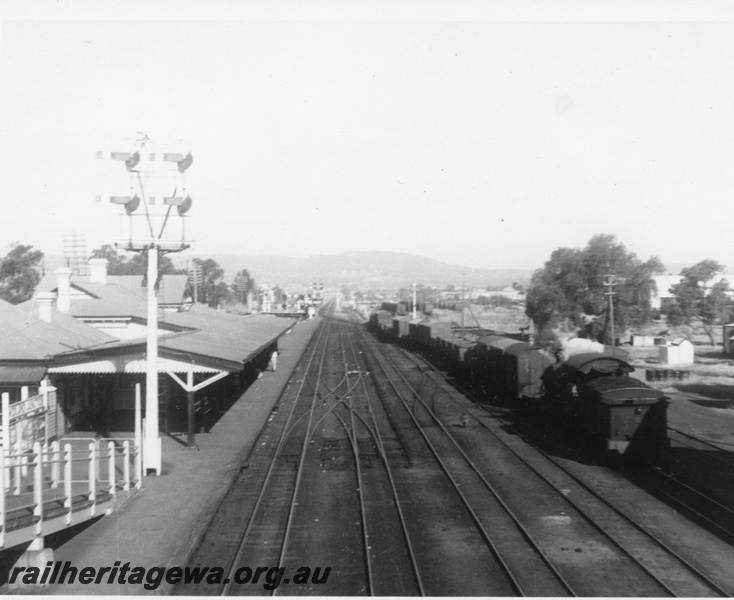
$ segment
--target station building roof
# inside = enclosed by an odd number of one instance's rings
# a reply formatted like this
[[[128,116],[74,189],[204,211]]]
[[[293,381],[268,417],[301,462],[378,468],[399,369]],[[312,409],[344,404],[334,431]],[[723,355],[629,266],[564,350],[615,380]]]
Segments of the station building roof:
[[[47,361],[50,373],[133,373],[146,372],[146,337],[130,329],[131,336],[123,337],[88,325],[83,321],[132,320],[142,323],[147,320],[147,292],[141,276],[107,276],[104,280],[74,277],[66,283],[70,288],[69,314],[53,310],[51,324],[39,319],[39,292],[58,292],[58,282],[55,286],[48,277],[41,282],[32,300],[16,307],[6,306],[0,313],[0,318],[5,315],[8,326],[0,325],[0,337],[3,332],[13,333],[13,343],[4,345],[0,342],[0,359]],[[262,315],[236,315],[213,309],[202,304],[196,304],[181,312],[160,310],[158,316],[159,370],[166,372],[180,372],[192,369],[198,372],[237,371],[296,323],[297,319]],[[169,300],[179,306],[185,294],[186,276],[163,276],[160,287],[159,302]]]
[[[276,340],[296,323],[297,319],[276,317],[269,315],[235,316],[203,306],[195,306],[190,311],[179,313],[166,313],[165,318],[187,329],[159,337],[159,356],[163,359],[159,367],[160,371],[182,372],[188,370],[190,364],[197,372],[222,371],[238,371],[257,354]],[[123,365],[123,372],[144,372],[144,354],[147,338],[141,337],[136,339],[120,340],[88,349],[69,351],[58,355],[50,372],[120,372],[119,366],[112,368],[110,364]],[[121,363],[119,357],[127,357]]]
[[[49,361],[56,354],[66,352],[72,349],[86,348],[110,342],[116,338],[83,323],[66,314],[56,312],[52,316],[52,321],[49,323],[32,314],[28,314],[7,302],[0,300],[0,361]]]
[[[70,315],[79,318],[125,318],[130,317],[142,319],[147,318],[147,289],[143,285],[143,275],[126,275],[124,276],[107,276],[105,283],[93,281],[88,277],[80,277],[74,276],[70,284],[71,292]],[[160,305],[179,306],[185,297],[187,275],[164,275],[159,279],[158,300]],[[58,293],[58,284],[55,276],[47,275],[40,282],[33,299],[21,304],[20,308],[28,312],[37,312],[36,298],[39,292],[51,292]]]

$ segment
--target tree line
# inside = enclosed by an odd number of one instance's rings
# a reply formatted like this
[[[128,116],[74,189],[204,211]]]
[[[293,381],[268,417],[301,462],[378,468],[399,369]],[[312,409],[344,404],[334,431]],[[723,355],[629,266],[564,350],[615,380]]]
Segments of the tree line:
[[[238,301],[245,303],[248,295],[256,289],[255,281],[246,269],[239,271],[233,283],[224,282],[224,271],[216,261],[210,258],[193,260],[189,268],[176,268],[169,256],[160,253],[158,263],[159,276],[170,274],[186,274],[190,295],[198,302],[215,308],[234,304]],[[108,275],[147,275],[147,261],[145,253],[136,253],[129,259],[108,244],[92,251],[91,258],[104,258],[108,260]]]
[[[616,332],[643,326],[662,316],[668,326],[688,325],[701,326],[715,345],[713,326],[729,322],[734,308],[729,282],[723,276],[724,266],[714,259],[706,259],[681,270],[681,281],[670,288],[671,298],[664,302],[658,314],[651,308],[652,293],[655,289],[654,276],[665,272],[658,256],[642,261],[613,235],[601,234],[592,237],[585,248],[557,248],[543,267],[535,271],[527,288],[526,313],[533,321],[541,337],[550,337],[564,330],[580,336],[605,342],[610,341],[612,312]],[[42,276],[44,252],[16,242],[0,261],[0,298],[12,304],[18,304],[31,298]],[[199,302],[214,307],[230,305],[237,301],[246,302],[247,296],[257,289],[256,283],[246,269],[239,271],[232,283],[224,282],[224,270],[212,259],[198,259],[195,274],[188,278],[191,293]],[[109,275],[146,275],[147,268],[145,255],[136,253],[129,259],[108,244],[92,251],[92,258],[107,258]],[[159,257],[159,275],[188,273],[186,269],[177,269],[169,257],[164,254]],[[273,294],[276,303],[280,300],[283,291],[275,287]],[[613,291],[611,314],[607,295]],[[604,286],[611,276],[614,286]]]
[[[709,337],[712,345],[716,344],[712,327],[729,321],[734,306],[728,281],[722,277],[724,266],[712,259],[706,259],[680,271],[681,281],[670,288],[671,297],[664,301],[659,312],[652,310],[651,300],[655,287],[654,276],[664,273],[664,267],[658,256],[642,261],[613,235],[601,234],[592,237],[585,248],[557,248],[543,267],[535,271],[528,286],[526,301],[526,313],[532,320],[541,338],[551,339],[564,332],[603,342],[610,342],[610,328],[613,320],[617,332],[643,326],[662,316],[668,326],[688,325],[702,327]],[[608,294],[612,294],[612,307],[610,312]]]
[[[238,301],[246,302],[248,295],[256,290],[256,282],[246,269],[240,270],[232,283],[224,282],[224,270],[212,259],[196,259],[196,268],[189,271],[188,283],[190,295],[197,298],[198,302],[214,307],[230,305]],[[28,245],[16,243],[11,246],[7,255],[0,259],[0,298],[12,304],[19,304],[31,298],[42,277],[44,253]],[[145,253],[135,253],[129,258],[109,245],[104,245],[92,251],[90,258],[104,258],[108,260],[107,273],[112,276],[127,275],[147,275],[147,259]],[[170,274],[187,274],[187,269],[177,268],[166,254],[160,254],[158,268],[159,276]]]

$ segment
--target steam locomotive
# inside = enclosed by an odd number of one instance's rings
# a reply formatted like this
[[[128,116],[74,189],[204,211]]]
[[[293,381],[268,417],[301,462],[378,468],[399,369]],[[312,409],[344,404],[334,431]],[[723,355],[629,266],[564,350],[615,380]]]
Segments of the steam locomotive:
[[[620,348],[591,343],[580,352],[560,354],[523,340],[521,335],[486,335],[473,342],[454,339],[449,323],[432,323],[393,315],[390,311],[381,310],[371,313],[369,326],[381,337],[441,358],[465,376],[481,382],[496,395],[507,398],[518,407],[531,411],[550,411],[592,437],[608,455],[651,458],[658,456],[667,446],[667,398],[664,393],[628,375],[635,370],[630,364],[628,354]]]

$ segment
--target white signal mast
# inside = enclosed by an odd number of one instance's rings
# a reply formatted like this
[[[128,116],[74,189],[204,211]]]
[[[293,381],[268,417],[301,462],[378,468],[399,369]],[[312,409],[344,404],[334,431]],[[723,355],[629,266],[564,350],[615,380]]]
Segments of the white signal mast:
[[[158,308],[157,291],[159,254],[184,251],[194,243],[185,237],[185,216],[192,206],[192,199],[186,192],[184,173],[191,166],[193,159],[191,153],[172,153],[142,152],[148,138],[133,152],[97,152],[97,158],[123,162],[125,170],[129,173],[129,195],[110,196],[110,202],[122,206],[128,218],[126,239],[115,240],[115,247],[147,254],[147,325],[146,348],[146,417],[143,435],[143,470],[146,474],[153,471],[160,476],[162,464],[162,447],[159,433],[158,336]],[[157,204],[155,195],[146,195],[146,186],[154,188],[154,193],[161,192],[162,202]],[[176,223],[181,227],[170,236],[170,227]],[[143,211],[134,214],[142,205]]]

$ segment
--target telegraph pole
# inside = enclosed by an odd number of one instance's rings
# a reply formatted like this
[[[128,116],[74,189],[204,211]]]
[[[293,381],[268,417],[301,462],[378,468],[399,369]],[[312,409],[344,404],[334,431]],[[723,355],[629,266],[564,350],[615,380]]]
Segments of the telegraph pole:
[[[191,269],[187,269],[190,283],[192,283],[193,291],[194,306],[196,306],[198,301],[198,288],[203,282],[201,267],[198,261],[195,257],[192,262],[193,267],[192,265]]]
[[[462,340],[465,335],[465,311],[466,307],[465,292],[465,279],[463,275],[462,280],[462,285],[461,289],[462,293],[462,303],[461,318],[461,322]]]
[[[614,324],[613,296],[617,293],[612,290],[617,284],[614,274],[608,274],[604,276],[606,279],[603,285],[608,289],[605,293],[608,299],[608,313],[611,337],[611,345],[616,347],[616,341]]]

